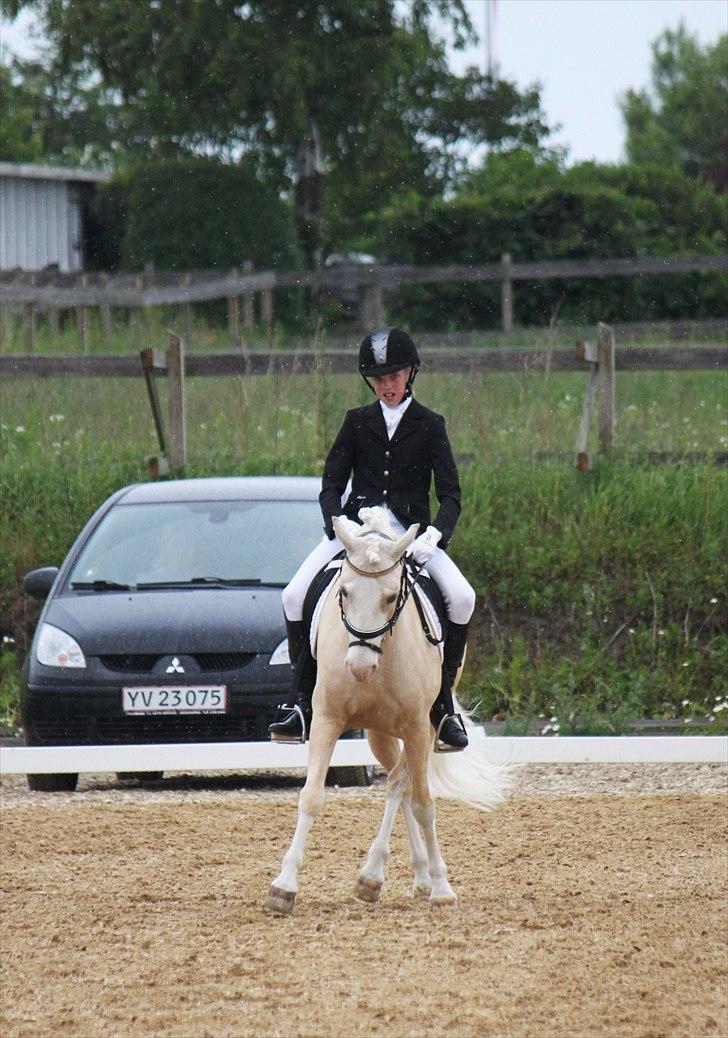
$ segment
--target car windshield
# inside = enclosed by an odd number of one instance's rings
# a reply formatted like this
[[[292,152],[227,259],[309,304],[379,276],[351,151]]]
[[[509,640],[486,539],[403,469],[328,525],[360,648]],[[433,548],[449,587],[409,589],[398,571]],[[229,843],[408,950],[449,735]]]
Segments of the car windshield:
[[[70,574],[69,583],[79,588],[98,591],[114,590],[113,585],[182,584],[216,586],[214,581],[286,585],[306,556],[322,537],[322,519],[317,501],[255,500],[176,503],[119,504],[106,514],[85,545]]]

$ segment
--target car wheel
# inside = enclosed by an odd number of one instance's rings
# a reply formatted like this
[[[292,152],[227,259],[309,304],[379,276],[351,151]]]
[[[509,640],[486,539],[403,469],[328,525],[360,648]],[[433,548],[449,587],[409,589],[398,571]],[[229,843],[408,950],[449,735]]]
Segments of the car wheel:
[[[27,781],[28,787],[31,791],[48,792],[71,792],[75,791],[78,781],[78,773],[61,773],[57,774],[27,774]]]
[[[330,786],[336,785],[341,786],[356,786],[363,787],[370,786],[374,780],[374,765],[354,765],[352,766],[339,766],[329,768],[326,779],[326,784]]]
[[[163,777],[164,771],[149,771],[145,772],[117,772],[116,776],[119,781],[134,780],[141,783],[146,782],[153,782],[160,781]]]

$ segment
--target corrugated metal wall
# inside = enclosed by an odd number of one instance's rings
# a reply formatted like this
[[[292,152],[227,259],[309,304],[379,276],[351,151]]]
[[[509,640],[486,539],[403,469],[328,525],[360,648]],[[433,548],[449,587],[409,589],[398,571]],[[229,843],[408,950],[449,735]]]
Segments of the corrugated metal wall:
[[[41,270],[56,263],[61,271],[74,271],[82,269],[82,235],[79,191],[76,185],[69,181],[31,179],[2,175],[0,179],[0,269]]]

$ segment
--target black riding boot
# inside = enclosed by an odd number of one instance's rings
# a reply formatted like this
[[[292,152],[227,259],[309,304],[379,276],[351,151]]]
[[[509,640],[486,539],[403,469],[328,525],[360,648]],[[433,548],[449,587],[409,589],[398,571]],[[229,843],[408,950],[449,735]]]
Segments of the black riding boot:
[[[465,749],[469,743],[461,717],[455,714],[452,691],[454,682],[463,659],[467,639],[469,624],[462,625],[449,622],[444,648],[441,688],[437,698],[430,711],[430,718],[436,732],[435,748],[443,752],[451,752]]]
[[[272,741],[291,742],[305,742],[310,728],[312,709],[311,702],[317,674],[316,662],[311,655],[308,634],[305,630],[303,621],[291,621],[285,618],[285,622],[289,651],[289,656],[293,670],[290,703],[283,704],[278,708],[279,712],[288,711],[282,719],[273,723],[268,728]]]

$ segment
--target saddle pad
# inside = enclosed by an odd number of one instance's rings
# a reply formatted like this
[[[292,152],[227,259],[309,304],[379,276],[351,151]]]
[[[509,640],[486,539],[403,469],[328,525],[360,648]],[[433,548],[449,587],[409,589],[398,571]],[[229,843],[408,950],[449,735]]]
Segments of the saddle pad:
[[[442,624],[430,600],[424,590],[416,584],[414,589],[423,608],[432,635],[438,639],[438,649],[442,660],[443,655]],[[332,579],[326,584],[320,597],[316,603],[311,620],[310,631],[310,641],[311,653],[314,659],[316,658],[316,649],[317,635],[320,618],[324,607],[332,588],[336,581]],[[324,572],[332,570],[337,571],[341,569],[343,559],[335,558],[325,567]]]

